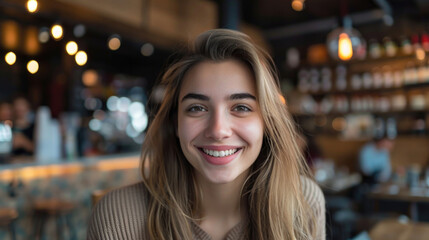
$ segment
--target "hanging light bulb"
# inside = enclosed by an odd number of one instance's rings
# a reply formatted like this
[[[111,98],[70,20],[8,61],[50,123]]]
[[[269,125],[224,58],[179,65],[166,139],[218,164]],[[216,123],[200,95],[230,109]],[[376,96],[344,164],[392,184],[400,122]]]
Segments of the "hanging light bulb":
[[[341,60],[346,61],[351,59],[353,55],[353,52],[351,40],[348,35],[347,33],[342,33],[339,35],[338,46],[338,56]]]
[[[38,4],[37,0],[28,0],[26,4],[27,10],[31,13],[33,13],[37,11],[38,9]]]
[[[361,36],[359,32],[351,27],[351,21],[349,17],[344,17],[344,27],[337,28],[328,34],[327,39],[327,45],[328,51],[331,57],[336,60],[347,61],[353,58],[362,59],[366,57],[366,42]]]

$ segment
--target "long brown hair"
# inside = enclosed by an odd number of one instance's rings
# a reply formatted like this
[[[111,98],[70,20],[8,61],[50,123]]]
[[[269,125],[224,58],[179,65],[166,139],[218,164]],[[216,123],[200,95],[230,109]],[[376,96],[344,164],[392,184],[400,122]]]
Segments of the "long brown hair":
[[[288,239],[312,239],[315,228],[312,222],[312,213],[303,197],[301,186],[301,177],[308,174],[308,170],[296,141],[299,136],[295,130],[295,126],[285,104],[281,102],[279,84],[272,60],[267,53],[257,47],[247,35],[233,30],[218,29],[205,32],[196,38],[190,45],[185,55],[178,61],[170,66],[161,79],[161,85],[165,87],[165,95],[158,111],[146,135],[142,150],[142,166],[148,166],[149,175],[142,167],[143,180],[149,192],[149,200],[147,222],[147,228],[149,239],[192,239],[191,222],[199,211],[200,191],[196,182],[193,168],[184,157],[176,134],[178,97],[183,77],[190,68],[203,61],[222,61],[232,59],[241,61],[250,67],[255,77],[257,94],[264,123],[264,139],[261,153],[251,168],[250,173],[242,189],[242,199],[248,207],[249,221],[245,239],[283,240]]]

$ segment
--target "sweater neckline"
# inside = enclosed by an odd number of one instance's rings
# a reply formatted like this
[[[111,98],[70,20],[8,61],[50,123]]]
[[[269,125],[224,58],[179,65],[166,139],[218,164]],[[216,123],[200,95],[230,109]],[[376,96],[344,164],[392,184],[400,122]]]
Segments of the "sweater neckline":
[[[239,239],[239,238],[242,234],[244,230],[245,221],[241,221],[228,231],[224,239],[225,240],[232,240]],[[200,240],[212,240],[212,237],[199,226],[195,221],[191,221],[192,225],[193,235],[194,233],[194,238]]]

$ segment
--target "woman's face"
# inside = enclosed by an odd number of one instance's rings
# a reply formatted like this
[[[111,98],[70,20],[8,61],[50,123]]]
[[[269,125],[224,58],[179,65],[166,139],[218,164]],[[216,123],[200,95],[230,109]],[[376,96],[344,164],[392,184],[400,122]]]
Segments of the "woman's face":
[[[256,96],[255,81],[252,73],[247,66],[237,60],[228,60],[220,62],[214,62],[208,61],[200,63],[190,69],[184,77],[178,100],[178,128],[177,132],[184,155],[197,172],[196,176],[212,183],[225,183],[232,182],[240,176],[246,176],[249,168],[260,154],[263,138],[264,126]]]

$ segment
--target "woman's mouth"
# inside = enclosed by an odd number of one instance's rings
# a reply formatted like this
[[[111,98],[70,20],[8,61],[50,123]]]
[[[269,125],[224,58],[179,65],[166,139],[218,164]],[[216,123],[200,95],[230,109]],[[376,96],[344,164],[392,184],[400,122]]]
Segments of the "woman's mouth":
[[[202,151],[207,154],[214,157],[223,157],[231,155],[235,153],[239,150],[238,148],[226,150],[219,151],[202,148]]]
[[[200,152],[202,152],[202,155],[207,162],[214,165],[225,165],[234,160],[237,155],[242,148],[232,147],[228,148],[224,147],[213,147],[207,148],[203,147],[199,147]]]

